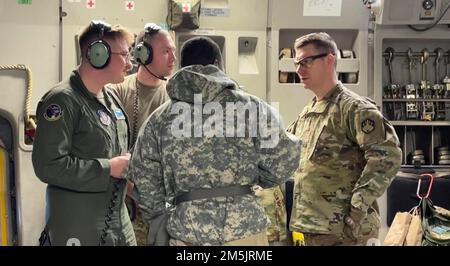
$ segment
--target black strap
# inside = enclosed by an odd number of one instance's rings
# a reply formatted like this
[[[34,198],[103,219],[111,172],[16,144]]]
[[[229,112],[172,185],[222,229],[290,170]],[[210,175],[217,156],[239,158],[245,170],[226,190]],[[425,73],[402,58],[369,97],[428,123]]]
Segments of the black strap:
[[[50,239],[50,237],[48,231],[49,225],[48,221],[47,221],[43,230],[41,233],[41,234],[38,241],[39,241],[39,246],[52,246]]]
[[[397,172],[396,177],[401,177],[405,178],[418,179],[420,178],[420,174],[426,173],[433,174],[435,177],[440,178],[450,178],[450,172],[437,172],[433,171],[435,170],[426,172],[416,173],[408,172],[404,170],[400,170],[402,171]],[[427,170],[431,170],[433,169],[429,169]]]
[[[175,206],[183,202],[201,199],[205,199],[217,197],[238,196],[236,195],[252,194],[253,192],[250,185],[233,185],[233,186],[205,189],[198,189],[183,193],[180,194],[175,197]]]
[[[434,169],[426,168],[405,168],[400,171],[407,173],[414,174],[418,175],[426,173],[432,174],[436,172],[435,171]]]

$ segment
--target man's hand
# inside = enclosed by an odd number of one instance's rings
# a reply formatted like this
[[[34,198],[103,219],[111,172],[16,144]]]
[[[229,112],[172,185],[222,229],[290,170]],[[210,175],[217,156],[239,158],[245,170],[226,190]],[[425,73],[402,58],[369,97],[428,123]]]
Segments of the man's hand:
[[[109,160],[110,164],[110,175],[115,178],[120,179],[124,173],[127,168],[128,167],[131,155],[132,154],[128,153],[127,154],[115,157]]]
[[[365,215],[362,211],[353,207],[351,207],[351,211],[348,215],[344,216],[344,234],[351,239],[355,240],[360,238],[361,234],[361,223]]]

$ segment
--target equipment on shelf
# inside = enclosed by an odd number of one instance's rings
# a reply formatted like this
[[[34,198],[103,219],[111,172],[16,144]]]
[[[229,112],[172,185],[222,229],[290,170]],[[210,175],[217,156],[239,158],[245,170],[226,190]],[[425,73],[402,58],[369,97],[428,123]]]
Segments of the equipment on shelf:
[[[343,81],[341,82],[344,83],[357,83],[358,81],[358,73],[356,72],[341,72],[343,73],[339,73],[339,80]],[[339,53],[338,58],[345,59],[355,59],[356,57],[354,51],[351,50],[339,49]]]
[[[429,54],[428,49],[422,49],[422,57],[421,55],[420,60],[422,67],[422,79],[420,83],[419,98],[420,96],[424,99],[433,99],[433,92],[430,83],[428,79],[428,71],[427,73]],[[423,101],[422,104],[422,110],[421,119],[425,121],[431,121],[435,119],[435,114],[434,103],[429,101]]]
[[[383,97],[386,98],[393,99],[404,98],[404,94],[398,84],[394,84],[393,79],[393,75],[392,62],[394,58],[394,49],[390,47],[385,50],[385,62],[388,68],[389,83],[384,89]],[[384,105],[384,113],[389,119],[394,120],[404,120],[404,114],[401,102],[386,102]]]
[[[414,150],[411,157],[411,164],[414,165],[424,165],[425,163],[425,156],[423,150],[421,150],[417,149],[419,150]]]
[[[440,165],[450,165],[450,151],[448,146],[445,146],[436,148],[437,149],[437,153],[438,163]]]
[[[434,95],[436,99],[441,99],[445,98],[445,92],[446,88],[444,84],[441,83],[440,72],[440,63],[441,61],[444,57],[444,50],[441,48],[436,48],[435,53],[436,53],[435,68],[435,83],[433,87]],[[445,120],[445,102],[436,102],[436,114],[435,119],[438,120]]]
[[[414,52],[410,47],[404,52],[397,52],[391,47],[387,47],[384,52],[383,55],[387,69],[387,84],[383,89],[383,114],[390,120],[399,121],[403,120],[440,121],[450,121],[450,76],[449,72],[450,56],[450,50],[446,52],[441,48],[437,48],[431,53],[426,47],[420,52]],[[408,68],[408,76],[407,80],[408,84],[403,85],[394,82],[394,74],[393,61],[396,56],[406,57]],[[420,61],[421,67],[421,75],[419,84],[413,81],[415,72],[416,61]],[[441,79],[441,62],[444,61],[446,73],[445,77]],[[434,70],[434,83],[432,86],[428,73],[430,69]],[[431,56],[436,58],[433,60],[434,68],[427,66]]]
[[[406,98],[409,99],[414,99],[418,98],[418,91],[416,85],[413,83],[412,78],[413,60],[412,49],[408,48],[407,54],[408,58],[409,81],[409,83],[406,87]],[[417,102],[413,101],[411,102],[407,102],[406,107],[406,118],[409,119],[417,119],[419,118],[419,114],[417,106]]]

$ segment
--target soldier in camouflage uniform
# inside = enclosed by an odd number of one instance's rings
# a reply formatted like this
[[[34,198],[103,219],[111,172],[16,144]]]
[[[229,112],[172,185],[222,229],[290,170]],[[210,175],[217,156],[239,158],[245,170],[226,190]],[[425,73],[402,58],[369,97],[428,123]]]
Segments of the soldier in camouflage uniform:
[[[268,245],[266,231],[268,221],[263,208],[249,188],[253,184],[264,188],[273,187],[289,178],[298,166],[300,145],[297,138],[282,129],[275,111],[266,103],[240,89],[238,85],[221,71],[223,65],[219,47],[211,40],[204,37],[196,37],[186,42],[181,50],[181,69],[168,81],[167,91],[171,100],[164,104],[151,115],[140,130],[127,174],[135,183],[144,219],[150,224],[150,235],[155,236],[163,215],[169,213],[166,229],[170,236],[170,245]],[[245,105],[254,105],[258,114],[266,114],[270,121],[278,120],[267,129],[276,135],[277,141],[271,145],[265,146],[266,135],[261,133],[254,137],[245,136],[213,135],[220,132],[236,132],[234,122],[226,130],[218,126],[230,122],[226,105],[240,102]],[[246,193],[217,195],[217,191],[223,189],[248,187]],[[227,110],[219,115],[206,109],[207,104],[217,104]],[[180,197],[201,191],[200,197],[179,202]],[[246,123],[245,133],[252,125],[261,128],[261,120]],[[205,131],[207,120],[214,117],[215,127]],[[173,129],[185,128],[186,135],[178,136]],[[150,238],[150,244],[169,244],[158,242],[157,238]],[[237,122],[237,114],[232,110],[231,117]],[[180,118],[180,110],[186,115]],[[243,115],[245,121],[252,121]],[[205,193],[213,193],[207,197]]]
[[[266,214],[270,220],[270,224],[267,229],[267,234],[268,240],[270,245],[287,245],[287,223],[286,219],[287,217],[284,196],[280,186],[276,186],[276,187],[264,189],[259,189],[254,192],[259,197],[260,201],[264,208]]]
[[[369,239],[378,237],[380,222],[379,212],[376,200],[384,193],[400,167],[401,161],[401,152],[398,138],[391,124],[385,119],[371,100],[358,95],[344,87],[337,79],[336,70],[336,61],[337,47],[333,39],[326,33],[312,33],[299,38],[295,42],[296,55],[295,60],[297,72],[305,87],[313,92],[315,96],[298,117],[286,130],[301,138],[302,144],[300,165],[295,174],[294,202],[290,225],[290,229],[304,234],[306,245],[365,245]]]
[[[110,85],[111,89],[115,92],[123,104],[127,115],[130,120],[130,133],[131,144],[134,145],[138,130],[149,115],[159,106],[169,99],[166,90],[166,77],[172,74],[175,67],[176,56],[175,55],[175,45],[170,33],[153,23],[147,23],[144,30],[140,32],[135,41],[135,46],[138,49],[142,48],[143,43],[152,48],[152,59],[147,62],[142,62],[142,59],[136,51],[134,52],[135,61],[139,63],[137,73],[127,76],[124,82]],[[141,211],[137,208],[135,191],[131,189],[133,185],[130,181],[127,201],[127,205],[130,210],[134,210],[135,217],[132,221],[138,246],[147,246],[148,228],[142,218]]]

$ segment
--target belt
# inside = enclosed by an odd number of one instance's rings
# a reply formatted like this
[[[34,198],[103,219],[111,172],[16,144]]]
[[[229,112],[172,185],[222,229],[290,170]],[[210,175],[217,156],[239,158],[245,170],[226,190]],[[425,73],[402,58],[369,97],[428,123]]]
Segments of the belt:
[[[175,197],[175,206],[183,202],[201,199],[205,199],[219,197],[235,196],[247,194],[253,194],[253,192],[250,185],[235,185],[231,186],[215,188],[198,189],[183,193],[181,193]]]
[[[396,177],[401,177],[405,178],[418,179],[420,178],[420,174],[404,172],[403,171],[399,171],[398,173],[397,171]],[[450,172],[428,172],[428,173],[434,174],[433,175],[434,177],[439,178],[450,178]],[[423,173],[427,173],[427,172],[423,172]]]

